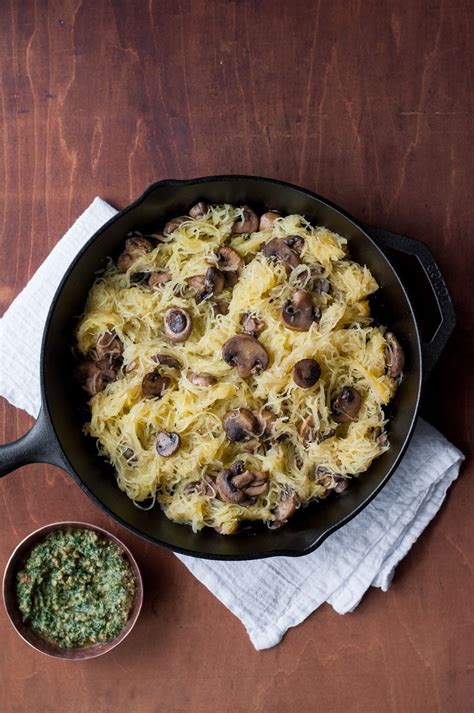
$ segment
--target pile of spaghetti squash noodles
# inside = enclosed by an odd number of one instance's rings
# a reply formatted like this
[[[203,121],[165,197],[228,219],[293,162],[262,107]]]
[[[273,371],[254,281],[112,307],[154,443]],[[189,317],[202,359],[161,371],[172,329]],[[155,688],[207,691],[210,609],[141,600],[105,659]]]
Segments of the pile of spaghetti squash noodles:
[[[236,236],[230,232],[242,209],[228,205],[214,205],[200,218],[183,222],[169,237],[160,236],[156,248],[139,258],[127,272],[120,272],[112,262],[93,285],[76,332],[78,347],[83,356],[93,352],[98,338],[107,331],[117,334],[123,344],[123,364],[118,378],[90,399],[91,416],[85,431],[97,440],[99,452],[114,465],[119,487],[139,505],[151,497],[173,521],[190,525],[195,531],[209,525],[226,535],[236,531],[241,521],[263,521],[270,524],[283,493],[293,489],[302,505],[326,496],[335,486],[337,480],[326,473],[348,478],[362,474],[389,445],[378,437],[386,427],[382,407],[393,397],[398,383],[386,374],[384,329],[372,324],[368,298],[379,286],[368,269],[348,259],[346,239],[322,227],[313,227],[300,215],[281,216],[270,229]],[[208,475],[212,476],[241,458],[247,470],[269,472],[268,492],[249,505],[230,504],[211,494],[185,491],[186,485]],[[229,302],[228,314],[216,314],[210,299],[198,303],[184,280],[205,272],[218,246],[231,245],[246,262],[237,284],[218,297]],[[245,312],[260,317],[267,325],[258,338],[270,357],[268,367],[261,373],[244,379],[222,359],[222,347],[229,338],[242,332],[241,319]],[[258,409],[267,405],[277,417],[274,431],[277,438],[251,452],[226,438],[221,419],[232,408]],[[307,265],[319,264],[332,288],[314,295],[314,302],[321,311],[321,319],[304,332],[290,330],[281,319],[281,307],[296,285],[306,287],[310,277]],[[288,275],[282,263],[269,261],[259,252],[272,237],[302,236],[301,264]],[[362,405],[355,421],[339,425],[331,417],[331,397],[348,383],[362,395]],[[156,353],[174,356],[182,366],[180,370],[160,365],[159,371],[171,379],[171,385],[160,398],[144,399],[141,390],[142,377],[157,368]],[[183,343],[172,343],[163,332],[163,314],[169,306],[185,308],[192,317],[193,327],[190,337]],[[305,357],[318,360],[322,374],[313,388],[298,388],[291,375],[294,364]],[[181,448],[170,458],[161,457],[155,448],[156,432],[161,429],[180,434]],[[153,288],[135,281],[133,275],[162,269],[171,272],[171,281]],[[210,386],[193,385],[187,377],[187,371],[211,373],[218,381]],[[299,432],[302,424],[311,415],[311,437],[303,439]],[[327,477],[318,477],[321,465]]]

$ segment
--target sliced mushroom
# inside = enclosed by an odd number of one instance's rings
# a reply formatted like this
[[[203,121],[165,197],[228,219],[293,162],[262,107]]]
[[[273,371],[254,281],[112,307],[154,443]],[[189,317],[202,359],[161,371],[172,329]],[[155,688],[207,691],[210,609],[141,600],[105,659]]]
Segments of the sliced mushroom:
[[[333,485],[333,473],[330,469],[323,465],[319,465],[315,467],[314,475],[314,479],[317,484],[327,489]]]
[[[334,474],[334,479],[336,483],[334,490],[336,494],[341,494],[345,492],[349,486],[349,478],[344,476],[341,474]]]
[[[221,499],[227,502],[243,505],[249,505],[254,503],[257,496],[265,493],[268,489],[268,473],[261,471],[253,472],[243,469],[243,465],[242,461],[237,461],[238,469],[235,463],[231,468],[223,470],[218,474],[216,481],[216,489]]]
[[[225,287],[228,288],[233,289],[238,282],[239,280],[239,276],[237,272],[234,272],[228,271],[223,273],[224,274],[225,282]]]
[[[196,373],[189,370],[186,375],[187,379],[193,384],[199,386],[204,387],[213,385],[217,383],[217,379],[213,375],[206,373]]]
[[[107,359],[111,362],[119,361],[122,356],[123,350],[123,345],[118,336],[111,332],[107,331],[101,335],[97,341],[95,348],[95,352],[98,360]]]
[[[169,432],[165,430],[161,430],[157,432],[156,447],[158,454],[164,457],[169,457],[175,454],[179,450],[181,443],[180,436],[175,432]]]
[[[268,493],[268,486],[269,474],[264,471],[252,471],[253,481],[248,485],[246,486],[245,491],[248,496],[255,497]]]
[[[211,296],[217,296],[223,291],[225,283],[225,277],[221,270],[215,267],[209,267],[206,272],[205,279],[205,284]]]
[[[221,246],[217,252],[217,263],[220,269],[224,272],[230,271],[238,273],[240,275],[245,265],[244,260],[236,250],[227,246]]]
[[[164,316],[164,330],[167,336],[174,342],[183,342],[187,340],[191,333],[192,329],[192,319],[188,312],[181,308],[174,307],[166,309]]]
[[[299,255],[303,248],[304,244],[304,240],[301,236],[295,235],[291,235],[282,239],[284,243],[297,253]]]
[[[361,394],[355,388],[348,386],[342,387],[342,389],[331,402],[331,413],[333,420],[339,423],[345,423],[355,420],[362,404]]]
[[[195,275],[185,278],[185,282],[196,292],[196,299],[198,302],[203,300],[205,296],[205,284],[206,280],[204,274],[200,275]]]
[[[136,360],[132,360],[126,365],[125,370],[126,373],[129,373],[135,369],[137,365],[137,361]]]
[[[324,267],[317,263],[310,265],[302,265],[295,276],[293,282],[294,285],[304,287],[309,291],[318,293],[323,292],[329,292],[331,288],[329,281],[321,277],[324,272]]]
[[[225,283],[225,278],[223,273],[216,267],[209,267],[207,270],[205,275],[198,275],[186,278],[186,282],[196,291],[196,301],[200,302],[213,296],[217,296],[223,291]]]
[[[117,268],[121,271],[125,272],[129,270],[133,263],[141,257],[155,248],[152,242],[146,238],[141,236],[135,236],[127,239],[125,243],[125,250],[119,257],[117,261]]]
[[[268,365],[269,358],[267,352],[263,346],[256,338],[249,335],[236,335],[230,339],[224,344],[222,352],[224,361],[229,365],[236,368],[239,374],[243,379],[253,374],[260,374]]]
[[[392,332],[387,332],[385,335],[386,344],[385,357],[387,370],[387,374],[394,379],[398,378],[402,373],[404,366],[405,359],[403,350],[396,337]]]
[[[296,384],[302,388],[310,388],[316,384],[320,377],[321,373],[321,368],[316,360],[308,358],[298,361],[293,368],[293,379]]]
[[[384,448],[388,446],[389,444],[389,437],[387,431],[383,430],[377,437],[376,441],[379,446]]]
[[[118,374],[108,360],[103,360],[96,362],[89,360],[79,365],[78,370],[78,374],[84,389],[91,397],[104,390],[108,383],[114,382]]]
[[[226,287],[233,288],[237,282],[240,275],[245,265],[244,261],[238,252],[232,248],[227,246],[223,246],[219,248],[215,257],[216,263],[224,276]]]
[[[201,496],[214,497],[216,496],[216,491],[215,482],[209,475],[205,475],[203,479],[190,482],[186,485],[183,492],[185,495],[189,495],[196,494]]]
[[[300,259],[296,251],[285,242],[285,240],[278,238],[273,238],[262,248],[262,253],[267,259],[275,261],[276,260],[283,263],[288,274],[301,263]]]
[[[208,204],[203,201],[199,201],[189,209],[189,216],[193,219],[200,218],[207,213],[208,209]]]
[[[269,525],[270,529],[277,529],[286,524],[289,518],[293,516],[300,503],[299,499],[293,488],[287,487],[281,496],[280,501],[274,511],[275,518]]]
[[[166,354],[159,353],[154,356],[153,359],[155,361],[159,364],[174,369],[180,370],[181,366],[180,362],[174,357]]]
[[[277,417],[273,411],[268,407],[263,407],[257,411],[253,411],[254,415],[258,421],[260,426],[259,436],[263,438],[270,438],[273,436],[273,432],[274,426],[277,420]]]
[[[168,388],[171,382],[169,378],[161,375],[159,371],[157,370],[148,373],[143,377],[141,386],[143,398],[152,398],[161,397]]]
[[[292,300],[287,300],[283,305],[281,312],[282,319],[287,326],[294,330],[301,331],[308,331],[312,323],[317,320],[318,314],[314,308],[311,296],[306,290],[298,289],[293,292]]]
[[[253,316],[249,313],[244,313],[241,318],[241,322],[244,332],[250,335],[255,337],[259,334],[265,329],[266,325],[265,321]]]
[[[305,419],[301,424],[298,431],[299,435],[303,442],[307,442],[313,438],[310,438],[312,430],[314,427],[314,420],[312,415],[308,415]]]
[[[216,300],[212,303],[212,307],[215,315],[222,315],[224,316],[228,314],[229,310],[229,302],[228,302],[224,300]]]
[[[172,276],[171,272],[167,271],[156,271],[151,273],[148,279],[148,283],[149,287],[157,286],[168,283],[172,280]]]
[[[190,220],[189,216],[180,216],[170,220],[166,223],[163,229],[163,234],[168,237],[181,225],[185,222]]]
[[[277,219],[281,217],[281,213],[277,211],[269,211],[261,215],[258,228],[260,231],[263,230],[272,228],[274,223]]]
[[[249,206],[245,205],[242,208],[242,216],[236,220],[232,228],[232,233],[235,234],[251,233],[258,230],[259,220],[257,215]]]
[[[244,443],[251,440],[260,431],[260,425],[258,420],[254,414],[249,410],[245,408],[238,408],[227,411],[223,418],[223,427],[226,434],[231,441],[235,442]]]

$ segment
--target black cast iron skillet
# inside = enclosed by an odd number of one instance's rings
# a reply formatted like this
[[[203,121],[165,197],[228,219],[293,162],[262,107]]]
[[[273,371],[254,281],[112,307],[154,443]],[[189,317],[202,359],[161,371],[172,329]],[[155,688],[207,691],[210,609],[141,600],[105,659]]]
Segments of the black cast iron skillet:
[[[42,409],[30,432],[15,442],[0,447],[0,476],[30,462],[45,462],[57,465],[67,471],[99,506],[126,527],[149,540],[172,550],[194,556],[221,559],[248,559],[278,555],[297,556],[313,551],[331,533],[346,523],[364,508],[389,479],[407,446],[415,424],[423,380],[439,356],[454,326],[454,311],[445,283],[428,249],[421,243],[373,229],[364,229],[340,209],[321,197],[293,185],[258,177],[218,176],[185,181],[169,180],[154,184],[136,201],[103,226],[88,242],[67,271],[57,291],[47,319],[42,346],[41,365]],[[207,528],[196,535],[189,527],[171,522],[155,507],[149,511],[139,510],[117,487],[110,467],[97,455],[94,441],[84,436],[81,429],[87,417],[84,400],[73,380],[71,348],[74,317],[81,313],[96,272],[104,267],[107,256],[117,256],[123,246],[126,234],[133,229],[149,232],[171,217],[183,214],[199,198],[214,203],[249,203],[259,211],[272,209],[305,215],[313,224],[324,225],[348,238],[351,257],[369,267],[382,287],[371,304],[375,318],[397,334],[406,352],[405,376],[391,407],[390,450],[377,460],[361,478],[354,481],[346,494],[300,509],[284,528],[272,532],[264,526],[233,536],[222,536]],[[422,339],[411,302],[387,254],[392,249],[416,256],[429,280],[427,290],[436,301],[439,311],[439,325],[430,340]]]

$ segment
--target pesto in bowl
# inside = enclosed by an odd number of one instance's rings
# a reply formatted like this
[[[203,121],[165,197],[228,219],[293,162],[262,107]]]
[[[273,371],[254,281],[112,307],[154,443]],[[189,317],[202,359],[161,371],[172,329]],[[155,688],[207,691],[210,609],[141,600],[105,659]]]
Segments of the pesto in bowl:
[[[126,625],[133,606],[136,592],[136,580],[129,563],[120,547],[93,530],[71,529],[54,531],[33,547],[16,578],[16,589],[19,608],[24,622],[38,635],[50,642],[64,648],[77,648],[109,641],[117,637]]]

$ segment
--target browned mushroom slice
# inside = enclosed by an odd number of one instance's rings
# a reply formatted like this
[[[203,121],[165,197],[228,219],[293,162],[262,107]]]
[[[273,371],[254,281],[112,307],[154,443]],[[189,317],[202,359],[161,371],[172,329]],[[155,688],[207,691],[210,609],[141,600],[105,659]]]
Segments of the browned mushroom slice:
[[[317,484],[327,489],[333,485],[333,473],[330,469],[323,465],[317,465],[314,471],[314,479]]]
[[[274,223],[277,219],[281,217],[281,213],[277,211],[269,211],[261,215],[259,222],[259,231],[272,228]]]
[[[153,359],[155,361],[159,364],[174,369],[180,370],[181,366],[180,362],[174,357],[166,354],[159,353],[154,356]]]
[[[225,287],[228,288],[233,289],[238,282],[239,280],[239,276],[237,272],[234,272],[228,271],[224,273],[225,285]]]
[[[171,382],[169,378],[160,374],[158,370],[148,373],[143,377],[141,386],[143,398],[152,398],[161,397],[168,388]]]
[[[215,267],[210,267],[207,270],[205,275],[198,275],[190,277],[185,280],[196,292],[196,301],[200,302],[213,296],[218,295],[223,291],[225,283],[224,275],[220,270]]]
[[[336,483],[334,490],[336,494],[341,494],[345,492],[349,486],[349,478],[341,474],[336,473],[338,474],[334,474],[334,479]]]
[[[333,420],[339,423],[345,423],[355,420],[362,404],[361,394],[355,388],[348,386],[342,387],[342,389],[331,402],[331,413]]]
[[[78,370],[78,375],[82,383],[84,389],[91,397],[104,390],[108,383],[112,382],[116,379],[117,375],[116,371],[107,359],[96,362],[89,360],[79,365]]]
[[[301,263],[300,259],[295,250],[286,243],[283,239],[277,238],[273,238],[262,248],[262,253],[268,260],[279,261],[283,263],[288,274]]]
[[[243,505],[249,505],[254,503],[257,496],[265,493],[268,489],[268,473],[260,471],[254,472],[243,469],[242,461],[239,461],[230,468],[222,471],[218,474],[216,481],[216,490],[221,499],[227,502]]]
[[[185,222],[190,220],[189,216],[180,216],[170,220],[166,223],[163,229],[163,234],[168,237],[181,225]]]
[[[240,275],[245,265],[244,260],[236,250],[227,246],[221,246],[217,252],[217,263],[220,269],[224,272],[230,271],[238,273]]]
[[[253,413],[249,410],[245,408],[238,408],[227,411],[223,418],[223,427],[226,434],[231,441],[242,443],[249,441],[259,432],[259,422]]]
[[[320,377],[321,373],[321,369],[317,361],[309,358],[298,361],[293,368],[293,379],[296,384],[302,388],[310,388],[316,384]]]
[[[183,491],[184,494],[190,496],[188,495],[196,494],[200,496],[215,497],[216,495],[216,491],[215,482],[209,475],[205,475],[203,479],[190,482],[186,485]]]
[[[205,284],[208,291],[210,295],[215,296],[219,295],[223,291],[225,283],[225,277],[223,273],[218,268],[214,267],[209,267],[206,272],[205,279]]]
[[[266,325],[265,321],[262,320],[255,316],[253,316],[249,313],[244,313],[241,318],[241,322],[244,332],[250,335],[255,337],[259,334],[265,329]]]
[[[260,428],[258,435],[262,438],[270,438],[273,436],[273,432],[274,426],[277,420],[277,417],[272,410],[268,407],[263,407],[257,411],[253,412],[255,417],[258,421]]]
[[[291,235],[281,239],[283,240],[283,242],[299,255],[303,248],[304,244],[304,240],[301,236],[295,235]]]
[[[157,432],[156,447],[158,454],[164,457],[169,457],[175,454],[179,450],[181,443],[180,437],[178,433],[161,430]]]
[[[268,365],[268,355],[262,344],[255,338],[249,335],[236,335],[230,339],[224,344],[222,352],[224,361],[229,365],[236,368],[239,375],[243,378],[249,377],[252,374],[258,374],[265,370]]]
[[[107,331],[100,336],[96,343],[95,352],[98,360],[107,359],[111,362],[117,361],[121,358],[123,351],[123,345],[118,336],[111,332]]]
[[[186,375],[187,379],[193,384],[199,386],[204,387],[213,385],[217,383],[217,379],[213,375],[206,373],[196,373],[189,370]]]
[[[299,499],[293,488],[287,487],[282,493],[279,504],[277,506],[274,511],[275,518],[269,525],[270,529],[277,529],[286,524],[289,518],[293,516],[300,503]]]
[[[377,443],[379,446],[384,448],[388,446],[389,446],[389,437],[387,431],[383,430],[382,431],[376,438]]]
[[[304,442],[308,442],[311,438],[312,429],[314,428],[314,420],[312,415],[308,415],[301,424],[298,432],[300,437]]]
[[[204,274],[200,275],[195,275],[185,278],[185,282],[196,292],[196,297],[197,301],[201,301],[205,294],[205,285],[206,279]]]
[[[216,257],[217,264],[224,276],[226,288],[227,287],[233,288],[238,281],[238,279],[245,265],[244,260],[237,251],[230,247],[226,246],[223,246],[218,249]]]
[[[404,366],[405,359],[403,350],[396,337],[392,332],[387,332],[385,335],[386,344],[385,357],[387,370],[387,374],[394,379],[398,378],[402,373]]]
[[[151,273],[148,279],[148,284],[150,287],[159,286],[167,283],[172,280],[172,276],[171,272],[167,271],[156,271]]]
[[[222,315],[224,316],[228,314],[229,310],[229,302],[228,302],[224,300],[216,300],[212,303],[212,307],[215,315]]]
[[[324,272],[324,267],[317,263],[310,265],[302,265],[295,277],[293,284],[296,286],[303,286],[310,291],[318,293],[323,292],[329,292],[331,288],[329,281],[321,277]]]
[[[164,316],[164,330],[167,336],[174,342],[183,342],[187,340],[191,333],[192,329],[192,318],[186,310],[175,307],[166,309]]]
[[[196,219],[200,218],[207,213],[208,209],[208,205],[205,201],[200,201],[191,207],[189,211],[189,215],[192,219]]]
[[[154,246],[152,242],[146,238],[141,236],[135,236],[127,239],[125,243],[125,250],[119,257],[117,261],[117,267],[120,271],[127,272],[134,262],[147,253],[153,250]]]
[[[319,316],[313,305],[311,295],[303,289],[298,289],[294,291],[292,299],[286,301],[283,305],[281,313],[282,319],[287,326],[294,330],[301,331],[308,331],[313,323]]]
[[[253,480],[250,484],[245,487],[245,491],[248,496],[252,497],[256,497],[268,493],[268,486],[269,474],[264,471],[252,471]]]
[[[257,215],[249,206],[245,205],[242,208],[242,216],[236,220],[232,228],[232,233],[235,234],[251,233],[258,230],[259,220]]]

